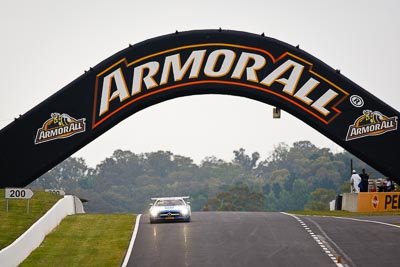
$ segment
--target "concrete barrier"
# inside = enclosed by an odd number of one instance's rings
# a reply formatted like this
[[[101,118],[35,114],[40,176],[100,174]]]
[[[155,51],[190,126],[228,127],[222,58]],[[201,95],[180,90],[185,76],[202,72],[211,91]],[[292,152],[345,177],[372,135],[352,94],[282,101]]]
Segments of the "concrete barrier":
[[[333,200],[329,202],[330,210],[330,211],[334,211],[335,209],[336,204],[336,200]]]
[[[17,266],[25,260],[33,250],[35,250],[42,242],[47,234],[49,234],[67,215],[71,215],[79,213],[84,213],[82,202],[76,196],[67,195],[61,199],[42,217],[36,222],[24,233],[10,245],[0,251],[0,262],[2,267],[12,267]]]
[[[358,193],[345,193],[343,194],[342,203],[342,210],[353,212],[357,212],[358,210]]]

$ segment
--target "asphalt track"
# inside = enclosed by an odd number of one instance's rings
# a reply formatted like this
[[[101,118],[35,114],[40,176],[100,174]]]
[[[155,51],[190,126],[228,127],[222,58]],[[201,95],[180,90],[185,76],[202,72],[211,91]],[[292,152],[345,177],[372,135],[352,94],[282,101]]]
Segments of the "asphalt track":
[[[400,216],[376,216],[366,217],[338,218],[314,216],[304,216],[302,218],[306,224],[326,242],[332,246],[331,250],[335,251],[340,254],[347,266],[383,266],[387,267],[391,266],[396,267],[400,266],[400,259],[398,255],[400,255]]]
[[[142,216],[131,256],[126,266],[248,266],[400,266],[398,258],[400,247],[398,243],[400,239],[400,228],[385,224],[380,224],[366,220],[380,221],[390,223],[400,223],[400,216],[351,219],[311,216],[296,216],[280,213],[246,212],[197,212],[192,214],[192,223],[171,223],[149,224],[147,215]],[[342,263],[337,261],[339,256]]]

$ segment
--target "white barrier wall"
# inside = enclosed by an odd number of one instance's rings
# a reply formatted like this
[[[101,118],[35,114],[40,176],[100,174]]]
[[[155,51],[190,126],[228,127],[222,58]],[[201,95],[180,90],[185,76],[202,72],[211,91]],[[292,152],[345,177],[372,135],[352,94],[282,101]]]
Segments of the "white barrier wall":
[[[42,242],[47,234],[51,232],[67,215],[72,215],[78,213],[84,213],[82,202],[77,197],[68,195],[61,199],[42,217],[36,222],[24,233],[10,245],[0,251],[0,265],[3,267],[12,267],[17,266],[25,260],[33,250],[35,250]]]
[[[333,200],[329,202],[330,207],[330,211],[334,211],[335,209],[336,200]]]
[[[358,202],[358,193],[345,193],[343,194],[342,203],[342,210],[353,212],[357,212]]]

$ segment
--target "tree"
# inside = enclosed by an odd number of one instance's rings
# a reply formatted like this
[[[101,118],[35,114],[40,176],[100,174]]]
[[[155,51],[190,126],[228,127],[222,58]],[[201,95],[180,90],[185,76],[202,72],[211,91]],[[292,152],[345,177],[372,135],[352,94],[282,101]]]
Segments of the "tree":
[[[268,195],[271,191],[271,187],[269,183],[265,183],[262,188],[264,195]]]
[[[212,210],[217,211],[262,211],[264,208],[264,204],[265,196],[259,192],[255,192],[250,190],[247,184],[242,184],[231,187],[229,190],[225,191],[219,192],[215,198],[210,198],[206,203],[202,209],[208,211]]]
[[[279,170],[275,170],[271,172],[270,171],[270,176],[268,177],[268,181],[271,183],[277,183],[281,186],[283,186],[285,182],[290,176],[290,172],[286,169],[277,169]]]
[[[289,149],[288,145],[282,142],[281,141],[274,149],[274,150],[271,155],[270,160],[270,161],[275,162],[282,162],[287,160],[288,152],[289,154]]]
[[[65,190],[68,186],[69,189],[77,187],[79,180],[91,175],[93,173],[93,169],[88,168],[84,159],[82,158],[68,158],[62,162],[52,169],[40,177],[32,183],[32,186],[37,188],[41,187],[43,189],[61,189]]]
[[[251,157],[245,154],[245,149],[241,148],[237,151],[238,150],[233,151],[234,155],[234,159],[233,162],[241,166],[246,170],[249,171],[253,169],[256,165],[260,157],[260,154],[257,152],[253,152],[251,156]]]
[[[295,179],[293,183],[292,189],[289,200],[288,201],[288,210],[303,210],[305,206],[309,199],[309,193],[307,184],[304,180],[300,179]]]
[[[281,142],[266,159],[261,159],[258,153],[247,154],[244,148],[234,151],[234,158],[230,163],[212,156],[204,159],[200,165],[196,165],[191,158],[174,154],[168,151],[161,151],[137,154],[127,150],[116,150],[93,169],[88,167],[83,159],[69,158],[32,183],[32,189],[42,189],[46,188],[63,189],[67,192],[89,200],[85,207],[88,212],[146,212],[151,197],[174,195],[191,195],[192,210],[266,210],[270,211],[301,210],[307,205],[307,209],[327,209],[329,201],[335,198],[335,192],[341,192],[342,184],[349,182],[350,159],[353,159],[353,164],[357,169],[364,167],[369,173],[374,170],[347,152],[332,154],[328,148],[318,148],[309,141],[298,141],[289,146]],[[348,192],[349,186],[345,185],[342,192]],[[322,197],[328,194],[326,200]]]
[[[173,154],[169,151],[156,151],[158,152],[146,153],[145,155],[147,159],[146,161],[147,165],[147,171],[151,173],[160,177],[166,177],[168,173],[176,168],[176,166],[172,159],[173,158]]]
[[[273,183],[272,188],[272,192],[274,193],[275,197],[279,197],[281,190],[282,190],[280,184],[278,183]]]
[[[335,190],[322,188],[317,189],[311,193],[310,200],[304,209],[309,210],[329,210],[329,202],[334,199],[335,199],[336,194]]]

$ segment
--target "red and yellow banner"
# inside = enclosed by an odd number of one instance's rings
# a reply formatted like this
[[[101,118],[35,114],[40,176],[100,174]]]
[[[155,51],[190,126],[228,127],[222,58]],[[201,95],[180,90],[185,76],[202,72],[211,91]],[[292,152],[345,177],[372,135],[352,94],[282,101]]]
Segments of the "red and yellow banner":
[[[400,211],[400,192],[370,192],[366,193],[358,193],[357,210],[358,212],[391,211]]]

